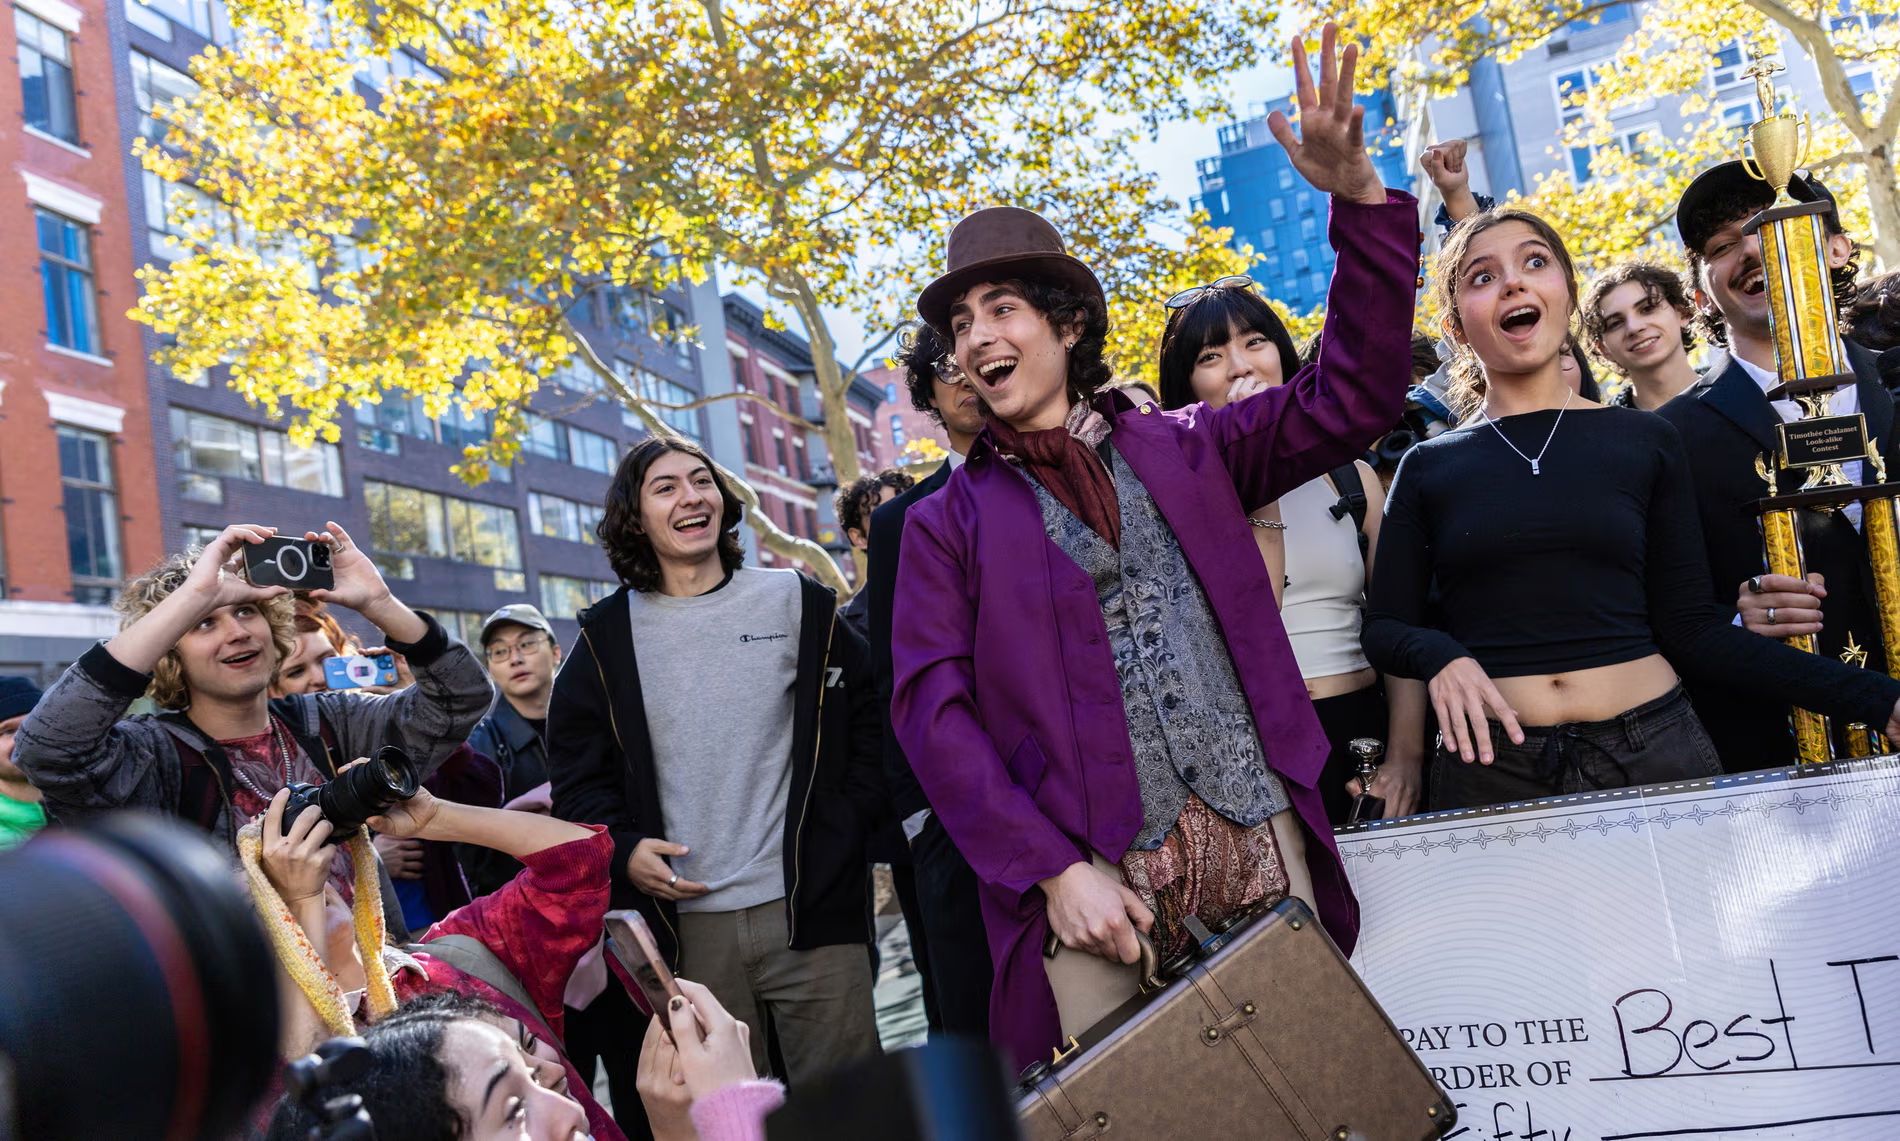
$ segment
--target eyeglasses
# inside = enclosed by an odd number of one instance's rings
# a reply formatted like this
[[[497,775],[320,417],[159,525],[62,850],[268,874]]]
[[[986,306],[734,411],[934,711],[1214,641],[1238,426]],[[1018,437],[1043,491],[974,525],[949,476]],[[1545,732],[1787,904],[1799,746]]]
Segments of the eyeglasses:
[[[551,644],[550,639],[540,635],[523,636],[514,644],[495,644],[485,648],[486,659],[491,663],[499,663],[509,660],[519,653],[525,656],[530,656]]]
[[[1167,298],[1163,305],[1169,310],[1179,310],[1190,306],[1208,294],[1218,290],[1252,288],[1258,284],[1248,275],[1235,275],[1220,278],[1211,283],[1197,286],[1181,291]]]
[[[960,384],[965,382],[967,377],[952,355],[947,353],[933,365],[933,370],[937,379],[947,384]]]

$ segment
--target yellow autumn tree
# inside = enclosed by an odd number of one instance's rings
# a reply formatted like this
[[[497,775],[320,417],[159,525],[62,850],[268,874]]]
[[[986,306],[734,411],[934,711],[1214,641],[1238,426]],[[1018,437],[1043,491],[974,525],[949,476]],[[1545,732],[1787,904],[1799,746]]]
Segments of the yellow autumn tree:
[[[1132,120],[1144,126],[1220,109],[1188,95],[1250,61],[1274,20],[1273,0],[983,0],[949,5],[883,0],[514,0],[500,7],[456,0],[231,0],[234,43],[194,62],[199,95],[156,112],[171,126],[164,143],[142,149],[147,169],[204,192],[205,210],[184,258],[146,271],[138,315],[171,340],[161,362],[183,374],[220,366],[232,389],[292,416],[298,437],[336,437],[339,411],[396,393],[420,396],[433,415],[451,407],[495,413],[495,439],[468,452],[460,471],[470,480],[513,458],[529,399],[553,369],[577,359],[657,434],[672,431],[589,347],[565,315],[593,289],[660,286],[717,267],[762,290],[811,343],[828,448],[841,483],[859,474],[844,398],[854,363],[840,360],[828,313],[863,313],[868,327],[891,327],[937,263],[946,228],[968,209],[1002,200],[1049,208],[1086,256],[1101,258],[1131,345],[1184,263],[1199,274],[1230,263],[1216,236],[1195,222],[1157,240],[1149,225],[1180,214],[1130,158],[1125,134],[1106,125]],[[805,562],[834,586],[845,582],[824,551],[750,513],[763,545]],[[433,73],[368,90],[355,81],[365,61],[418,60]]]
[[[1735,124],[1723,120],[1708,88],[1712,53],[1737,37],[1789,59],[1805,55],[1818,74],[1824,105],[1804,107],[1815,127],[1807,162],[1841,198],[1850,233],[1862,238],[1885,269],[1900,268],[1900,82],[1900,0],[1652,0],[1639,6],[1640,24],[1571,104],[1580,113],[1553,146],[1593,146],[1590,181],[1579,186],[1563,173],[1546,178],[1526,197],[1570,235],[1585,266],[1601,266],[1647,251],[1681,257],[1670,244],[1674,204],[1687,182],[1702,166],[1740,154],[1744,136]],[[1538,4],[1501,5],[1475,0],[1420,5],[1410,0],[1314,0],[1305,12],[1380,31],[1366,51],[1371,74],[1425,93],[1447,93],[1467,81],[1472,62],[1487,55],[1507,63],[1578,22],[1588,23],[1622,4],[1616,0],[1555,0]],[[1614,108],[1649,99],[1680,103],[1688,127],[1680,137],[1646,136],[1630,147],[1609,121]],[[1854,77],[1872,74],[1875,94],[1863,96],[1855,91]]]

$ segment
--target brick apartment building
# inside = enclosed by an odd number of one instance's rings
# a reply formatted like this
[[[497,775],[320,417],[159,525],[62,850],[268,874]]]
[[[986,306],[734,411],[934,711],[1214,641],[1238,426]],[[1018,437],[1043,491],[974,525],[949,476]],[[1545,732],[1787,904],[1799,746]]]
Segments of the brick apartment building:
[[[0,141],[19,180],[0,198],[16,223],[0,229],[0,250],[17,268],[3,280],[15,319],[0,334],[0,668],[47,677],[117,624],[102,606],[125,577],[237,520],[303,530],[335,518],[371,548],[399,593],[466,636],[491,608],[524,599],[542,606],[568,641],[574,612],[613,588],[612,573],[591,536],[614,465],[642,431],[584,370],[565,368],[535,397],[533,429],[514,468],[473,489],[449,472],[463,445],[489,432],[487,418],[429,420],[417,401],[393,397],[345,416],[341,443],[297,449],[276,421],[221,386],[219,375],[180,379],[148,363],[157,338],[125,316],[137,297],[133,267],[175,256],[182,230],[175,205],[198,192],[147,175],[130,153],[133,138],[162,136],[148,109],[190,91],[189,59],[230,37],[221,0],[18,0],[10,26],[16,74],[1,84]],[[730,389],[726,355],[655,335],[668,328],[697,327],[699,345],[726,341],[717,288],[709,283],[649,295],[632,289],[602,292],[576,307],[577,322],[601,355],[648,396],[674,404]],[[736,410],[727,402],[668,417],[730,467],[741,464]],[[356,78],[370,92],[394,76],[428,78],[428,68],[408,55],[368,62]]]
[[[830,551],[850,579],[856,571],[832,503],[838,482],[823,433],[801,426],[755,400],[736,401],[747,481],[756,489],[768,516],[786,532],[814,541]],[[723,298],[729,368],[736,388],[759,393],[810,423],[822,426],[825,420],[808,341],[786,329],[768,328],[761,308],[740,294],[729,293]],[[869,473],[891,465],[896,455],[888,429],[881,429],[875,416],[885,391],[864,376],[855,376],[846,397],[860,468]],[[784,565],[786,561],[768,550],[755,552],[762,565]]]
[[[892,452],[891,465],[904,467],[920,479],[934,470],[935,463],[910,461],[906,456],[906,448],[915,441],[927,439],[948,450],[948,439],[941,426],[927,414],[916,410],[912,405],[907,388],[905,372],[899,368],[886,366],[865,371],[864,378],[880,391],[880,402],[872,415],[879,432],[890,441]]]
[[[113,96],[120,53],[114,46],[115,0],[19,0],[6,24],[6,56],[16,64],[14,80],[0,85],[0,147],[9,176],[0,183],[0,252],[9,270],[0,276],[0,303],[11,318],[0,325],[0,671],[42,675],[41,662],[66,660],[117,626],[107,607],[127,569],[156,562],[163,547],[141,328],[124,315],[137,298],[134,210],[127,195],[121,118]]]

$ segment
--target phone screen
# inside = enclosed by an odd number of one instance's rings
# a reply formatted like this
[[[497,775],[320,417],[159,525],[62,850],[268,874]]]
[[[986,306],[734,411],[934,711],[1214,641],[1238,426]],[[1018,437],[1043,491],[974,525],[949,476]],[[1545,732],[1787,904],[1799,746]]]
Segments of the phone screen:
[[[638,911],[627,909],[609,912],[606,916],[609,949],[632,976],[664,1031],[672,1038],[666,1014],[670,998],[683,995],[675,978],[660,952],[648,924]]]

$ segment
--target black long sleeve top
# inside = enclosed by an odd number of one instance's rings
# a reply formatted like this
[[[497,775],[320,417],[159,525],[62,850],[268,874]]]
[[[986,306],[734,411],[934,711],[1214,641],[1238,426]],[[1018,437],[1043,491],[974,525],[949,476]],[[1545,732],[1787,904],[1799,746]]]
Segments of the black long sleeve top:
[[[1362,639],[1368,658],[1381,672],[1428,680],[1458,657],[1471,656],[1492,678],[1554,673],[1617,664],[1662,652],[1684,677],[1731,686],[1767,699],[1883,727],[1900,697],[1900,680],[1796,649],[1737,627],[1714,603],[1684,447],[1674,426],[1653,414],[1623,408],[1571,409],[1558,424],[1558,411],[1541,411],[1471,424],[1415,446],[1402,461],[1387,503]],[[1442,630],[1424,625],[1427,598],[1435,583]],[[1537,476],[1524,456],[1536,457],[1548,440]]]

